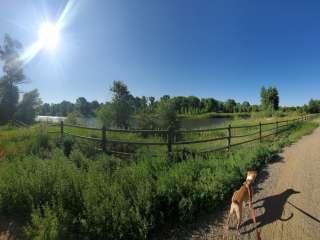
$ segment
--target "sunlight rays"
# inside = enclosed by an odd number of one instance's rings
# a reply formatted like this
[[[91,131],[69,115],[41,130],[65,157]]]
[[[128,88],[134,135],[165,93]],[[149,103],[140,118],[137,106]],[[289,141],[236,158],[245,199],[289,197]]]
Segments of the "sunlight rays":
[[[39,36],[38,40],[24,50],[21,55],[20,58],[24,65],[28,64],[33,58],[37,56],[42,49],[46,49],[53,50],[57,45],[59,41],[59,34],[62,29],[67,25],[68,19],[72,10],[74,9],[76,0],[69,0],[63,9],[58,19],[55,23],[51,23],[48,21],[44,21],[40,26],[39,32]]]

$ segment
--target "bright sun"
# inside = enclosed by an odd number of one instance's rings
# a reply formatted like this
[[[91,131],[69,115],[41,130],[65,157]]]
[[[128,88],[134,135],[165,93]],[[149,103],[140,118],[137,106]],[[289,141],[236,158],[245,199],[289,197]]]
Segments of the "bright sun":
[[[59,42],[59,30],[57,26],[56,25],[49,22],[45,22],[47,23],[42,24],[39,30],[39,42],[41,45],[41,47],[51,50],[56,48]]]

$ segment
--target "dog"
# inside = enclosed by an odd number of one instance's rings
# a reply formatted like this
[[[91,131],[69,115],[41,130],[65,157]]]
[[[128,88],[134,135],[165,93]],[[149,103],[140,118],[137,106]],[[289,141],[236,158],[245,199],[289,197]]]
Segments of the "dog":
[[[242,219],[242,210],[243,202],[250,200],[251,202],[253,193],[252,190],[252,185],[255,180],[257,176],[257,172],[255,171],[248,171],[246,180],[238,191],[234,192],[233,197],[232,195],[231,205],[228,217],[227,228],[229,228],[229,225],[230,219],[233,213],[236,215],[237,223],[237,230],[239,231]]]

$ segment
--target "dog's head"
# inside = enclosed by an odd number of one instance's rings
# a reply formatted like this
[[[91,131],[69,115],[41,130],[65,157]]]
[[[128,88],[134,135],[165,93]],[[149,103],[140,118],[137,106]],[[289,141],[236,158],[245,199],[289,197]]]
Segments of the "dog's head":
[[[257,176],[257,172],[255,171],[247,171],[247,175],[246,182],[250,184],[252,184],[255,180]]]

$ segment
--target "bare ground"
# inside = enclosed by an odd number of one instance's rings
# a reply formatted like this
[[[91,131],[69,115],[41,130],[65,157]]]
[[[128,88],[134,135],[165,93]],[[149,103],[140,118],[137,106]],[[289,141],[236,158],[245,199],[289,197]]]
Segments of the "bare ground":
[[[261,232],[261,236],[262,240],[281,239],[281,240],[320,239],[320,127],[311,134],[302,138],[296,143],[284,149],[277,160],[261,171],[255,187],[256,191],[254,198],[254,206],[256,210],[258,228]],[[235,229],[226,230],[226,222],[228,211],[227,207],[219,211],[202,217],[196,222],[171,233],[165,238],[177,239],[256,239],[256,232],[250,216],[249,208],[244,206],[243,222],[240,236]],[[235,226],[235,218],[231,225]]]

